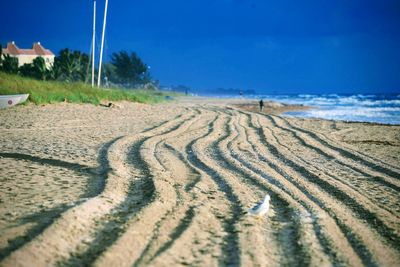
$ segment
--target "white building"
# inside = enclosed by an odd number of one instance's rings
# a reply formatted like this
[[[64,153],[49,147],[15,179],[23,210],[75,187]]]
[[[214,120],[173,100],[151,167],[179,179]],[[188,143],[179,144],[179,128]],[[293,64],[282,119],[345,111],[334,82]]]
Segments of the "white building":
[[[49,68],[53,65],[55,56],[50,50],[44,48],[40,43],[41,42],[34,43],[32,49],[19,49],[14,42],[10,42],[7,44],[7,48],[3,48],[2,50],[2,54],[5,55],[9,55],[18,59],[18,66],[21,66],[27,63],[28,64],[32,63],[34,59],[38,57],[42,57],[45,61],[47,69],[48,68]]]

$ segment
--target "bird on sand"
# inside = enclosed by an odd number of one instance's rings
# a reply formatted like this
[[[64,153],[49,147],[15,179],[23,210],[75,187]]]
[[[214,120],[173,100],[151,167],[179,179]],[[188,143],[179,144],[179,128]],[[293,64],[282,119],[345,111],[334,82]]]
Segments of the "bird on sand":
[[[269,194],[266,194],[266,195],[261,203],[258,204],[248,210],[250,214],[255,215],[253,216],[261,217],[267,214],[269,210],[270,204],[270,198]]]

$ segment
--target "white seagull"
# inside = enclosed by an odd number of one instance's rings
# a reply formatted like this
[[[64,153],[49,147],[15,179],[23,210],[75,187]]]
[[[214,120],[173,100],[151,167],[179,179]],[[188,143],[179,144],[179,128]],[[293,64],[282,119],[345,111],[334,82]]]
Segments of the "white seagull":
[[[268,213],[270,204],[269,201],[270,201],[270,197],[267,193],[263,201],[252,208],[251,208],[248,210],[250,214],[255,215],[253,216],[261,217]]]

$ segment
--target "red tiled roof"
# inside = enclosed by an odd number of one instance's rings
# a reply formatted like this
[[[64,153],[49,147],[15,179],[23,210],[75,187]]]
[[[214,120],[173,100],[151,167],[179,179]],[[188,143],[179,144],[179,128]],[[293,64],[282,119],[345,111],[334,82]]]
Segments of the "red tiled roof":
[[[11,42],[7,44],[7,48],[3,49],[3,54],[18,55],[36,55],[40,56],[47,55],[54,56],[54,55],[50,50],[46,49],[39,43],[34,43],[32,49],[20,49],[16,46],[14,42]]]
[[[23,55],[37,55],[37,53],[32,49],[18,49],[18,54]]]
[[[6,52],[9,54],[15,55],[19,54],[18,47],[14,44],[16,43],[12,42],[7,44],[7,48],[4,50],[8,50]],[[4,53],[6,54],[5,51]]]

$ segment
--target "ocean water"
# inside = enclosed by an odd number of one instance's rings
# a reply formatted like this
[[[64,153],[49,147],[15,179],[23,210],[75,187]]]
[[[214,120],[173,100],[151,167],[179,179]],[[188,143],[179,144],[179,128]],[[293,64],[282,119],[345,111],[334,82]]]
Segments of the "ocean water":
[[[300,104],[312,107],[310,110],[288,112],[284,115],[307,118],[317,118],[347,121],[370,122],[389,124],[400,124],[400,95],[396,94],[386,95],[371,94],[365,95],[360,94],[354,95],[339,95],[335,94],[321,95],[316,95],[301,94],[297,95],[259,96],[271,100],[288,104]]]
[[[350,95],[328,94],[315,95],[309,94],[287,95],[259,95],[246,95],[243,97],[248,98],[270,100],[283,103],[310,106],[309,110],[288,112],[283,115],[307,118],[320,118],[325,119],[359,122],[370,122],[386,124],[400,124],[400,94],[364,94]],[[204,96],[239,98],[239,95],[216,95],[209,94]]]

